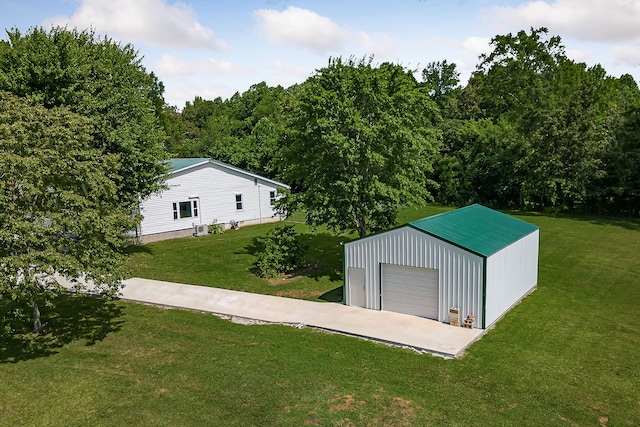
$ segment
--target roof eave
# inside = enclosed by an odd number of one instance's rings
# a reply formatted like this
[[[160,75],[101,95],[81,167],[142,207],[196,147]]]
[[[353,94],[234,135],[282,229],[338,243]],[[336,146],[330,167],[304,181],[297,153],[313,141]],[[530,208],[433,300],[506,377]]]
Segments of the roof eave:
[[[222,167],[242,174],[253,178],[258,179],[282,188],[290,189],[289,185],[255,174],[240,168],[218,161],[212,159],[209,159],[199,162],[175,170],[169,171],[168,174],[172,176],[178,173],[184,172],[189,170],[206,164],[210,164]]]

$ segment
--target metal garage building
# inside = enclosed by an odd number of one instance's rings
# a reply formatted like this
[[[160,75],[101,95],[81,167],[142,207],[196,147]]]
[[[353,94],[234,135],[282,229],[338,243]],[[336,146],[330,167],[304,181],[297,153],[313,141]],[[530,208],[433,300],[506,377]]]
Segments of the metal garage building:
[[[539,229],[534,225],[475,203],[463,208],[415,221],[397,228],[345,243],[344,248],[345,300],[347,305],[398,312],[449,322],[449,307],[459,308],[462,317],[472,313],[476,318],[475,327],[488,328],[537,285],[538,265]]]

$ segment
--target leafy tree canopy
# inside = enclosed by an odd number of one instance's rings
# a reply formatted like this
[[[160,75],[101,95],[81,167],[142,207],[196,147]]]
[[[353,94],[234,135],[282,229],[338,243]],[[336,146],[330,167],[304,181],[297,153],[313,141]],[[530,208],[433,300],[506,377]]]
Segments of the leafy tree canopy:
[[[92,145],[106,155],[115,154],[119,160],[113,164],[114,181],[118,189],[118,204],[132,208],[143,197],[159,188],[158,177],[164,173],[164,144],[165,136],[159,125],[157,116],[160,112],[164,103],[162,98],[163,86],[152,73],[147,73],[141,63],[137,53],[131,45],[121,45],[107,38],[99,38],[91,31],[80,31],[57,27],[47,31],[41,28],[34,28],[24,35],[17,29],[7,30],[8,40],[0,41],[0,89],[27,99],[30,104],[49,108],[65,106],[71,111],[91,119]]]
[[[99,289],[108,294],[115,292],[123,276],[120,250],[124,241],[125,231],[134,228],[134,222],[128,210],[119,206],[118,181],[118,154],[106,154],[93,146],[94,129],[90,120],[63,107],[46,108],[32,105],[24,99],[0,90],[0,214],[0,311],[5,332],[13,326],[17,328],[26,311],[33,310],[34,330],[41,333],[39,308],[53,294],[61,290],[52,277],[56,273],[71,279],[83,276],[95,282]]]
[[[435,125],[439,119],[438,109],[424,88],[418,84],[410,71],[398,65],[387,63],[375,66],[371,59],[359,59],[330,59],[328,66],[319,70],[303,84],[296,96],[291,114],[291,135],[286,150],[286,178],[302,191],[287,196],[284,203],[290,210],[305,209],[309,224],[326,224],[335,230],[355,230],[362,236],[371,231],[383,229],[395,223],[397,211],[404,204],[423,200],[431,196],[426,189],[426,173],[431,170],[431,160],[439,144],[439,133]]]

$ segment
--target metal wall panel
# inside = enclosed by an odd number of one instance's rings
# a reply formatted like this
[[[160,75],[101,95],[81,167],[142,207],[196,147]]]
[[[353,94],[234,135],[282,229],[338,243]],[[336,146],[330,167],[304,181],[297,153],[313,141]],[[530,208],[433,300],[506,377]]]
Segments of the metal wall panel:
[[[501,317],[504,313],[532,290],[537,285],[538,271],[539,230],[537,230],[487,258],[487,278],[485,327],[488,327]]]
[[[355,267],[365,269],[365,307],[380,310],[381,280],[380,276],[382,263],[434,269],[439,271],[439,285],[438,294],[439,304],[438,321],[449,322],[449,307],[458,307],[462,316],[472,313],[478,319],[482,317],[483,283],[483,258],[407,226],[399,228],[348,243],[344,245],[345,268]],[[345,289],[345,295],[349,295],[349,290]]]

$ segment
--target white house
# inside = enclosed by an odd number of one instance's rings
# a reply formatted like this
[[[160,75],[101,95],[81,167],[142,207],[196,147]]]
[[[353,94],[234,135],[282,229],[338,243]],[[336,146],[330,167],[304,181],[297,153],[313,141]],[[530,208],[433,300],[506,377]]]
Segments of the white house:
[[[165,182],[167,189],[151,196],[141,202],[140,211],[143,219],[137,231],[137,238],[144,243],[178,237],[206,234],[207,226],[215,222],[227,226],[233,222],[243,225],[277,221],[281,219],[273,205],[279,190],[290,188],[286,185],[221,162],[205,158],[180,158],[170,160],[169,175]]]
[[[394,229],[344,243],[345,304],[373,309],[400,312],[446,322],[450,321],[451,308],[457,309],[462,320],[470,313],[474,316],[474,328],[488,328],[536,287],[538,275],[539,230],[537,226],[477,204],[412,222]]]

